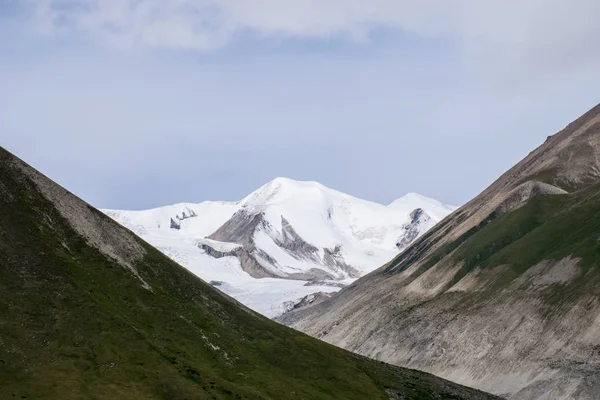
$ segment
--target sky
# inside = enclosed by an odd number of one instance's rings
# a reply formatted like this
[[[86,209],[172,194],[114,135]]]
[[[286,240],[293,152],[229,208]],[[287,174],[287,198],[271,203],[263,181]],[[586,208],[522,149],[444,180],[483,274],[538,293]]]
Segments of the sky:
[[[489,0],[484,2],[468,0],[327,0],[21,0],[0,0],[0,144],[95,206],[103,208],[141,209],[187,201],[238,200],[276,176],[318,181],[334,189],[385,204],[411,191],[457,206],[469,200],[546,139],[599,102],[600,84],[600,3],[596,0]]]

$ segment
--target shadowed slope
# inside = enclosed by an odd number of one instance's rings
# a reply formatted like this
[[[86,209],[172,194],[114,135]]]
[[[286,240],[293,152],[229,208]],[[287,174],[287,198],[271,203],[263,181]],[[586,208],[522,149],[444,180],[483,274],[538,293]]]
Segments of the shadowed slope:
[[[58,186],[0,148],[0,398],[113,399],[288,399],[441,398],[487,399],[491,396],[419,372],[401,369],[362,358],[267,320],[220,293],[96,210]]]

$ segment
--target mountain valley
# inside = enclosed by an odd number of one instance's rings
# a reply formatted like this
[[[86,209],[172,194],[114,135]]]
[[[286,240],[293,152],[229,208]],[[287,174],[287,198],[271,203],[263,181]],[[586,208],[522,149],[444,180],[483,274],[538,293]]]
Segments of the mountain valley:
[[[496,397],[421,372],[394,367],[350,353],[273,322],[223,294],[168,258],[135,235],[0,147],[0,353],[0,399],[43,399],[261,399],[432,399],[492,400]]]
[[[206,202],[197,204],[187,203],[141,211],[103,210],[106,214],[134,232],[174,260],[219,289],[266,316],[273,317],[281,314],[297,303],[305,302],[316,293],[332,293],[390,260],[456,208],[426,197],[411,193],[386,206],[354,197],[326,187],[316,182],[302,182],[284,178],[278,178],[268,183],[238,202]]]

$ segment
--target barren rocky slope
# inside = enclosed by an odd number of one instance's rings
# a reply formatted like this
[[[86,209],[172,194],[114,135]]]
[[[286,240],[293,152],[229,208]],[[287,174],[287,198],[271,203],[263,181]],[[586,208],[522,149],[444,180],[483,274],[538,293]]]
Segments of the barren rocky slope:
[[[453,213],[392,261],[316,306],[284,315],[282,322],[341,347],[390,363],[431,372],[454,381],[514,399],[600,399],[600,104],[544,143],[470,202]]]
[[[0,399],[39,399],[358,399],[491,399],[495,397],[423,373],[390,366],[355,355],[275,323],[253,312],[199,279],[102,213],[80,200],[0,147]]]

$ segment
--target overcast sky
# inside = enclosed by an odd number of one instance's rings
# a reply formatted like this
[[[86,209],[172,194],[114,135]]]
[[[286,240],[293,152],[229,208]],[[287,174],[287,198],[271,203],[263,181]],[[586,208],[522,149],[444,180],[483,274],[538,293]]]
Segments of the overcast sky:
[[[416,192],[456,205],[466,202],[539,144],[600,101],[600,2],[596,0],[422,0],[326,0],[0,0],[0,144],[97,207],[139,209],[185,201],[236,200],[277,176],[316,181],[361,198],[387,203],[408,192]]]

